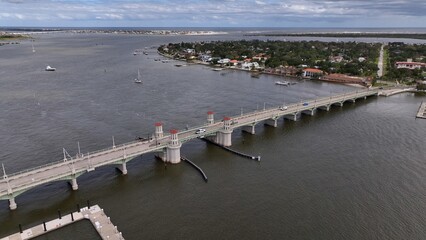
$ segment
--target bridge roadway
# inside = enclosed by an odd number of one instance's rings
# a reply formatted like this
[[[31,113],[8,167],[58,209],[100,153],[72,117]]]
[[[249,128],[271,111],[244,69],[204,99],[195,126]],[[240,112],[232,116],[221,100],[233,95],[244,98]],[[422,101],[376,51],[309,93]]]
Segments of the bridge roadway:
[[[162,152],[170,146],[171,142],[171,134],[166,134],[157,138],[154,137],[150,139],[142,141],[136,141],[90,153],[73,158],[65,156],[63,160],[34,168],[7,175],[5,171],[3,177],[0,181],[0,200],[9,200],[11,210],[16,209],[15,197],[30,189],[46,183],[61,180],[69,180],[73,190],[78,190],[76,178],[84,173],[92,171],[99,167],[112,164],[116,164],[123,174],[127,174],[126,163],[127,162],[140,155],[151,152]],[[284,108],[281,106],[248,113],[233,117],[228,118],[231,130],[243,126],[249,126],[253,127],[258,123],[265,120],[271,119],[275,121],[280,117],[285,116],[291,116],[291,119],[296,120],[298,115],[303,112],[313,115],[314,111],[318,108],[324,109],[328,111],[331,105],[336,104],[342,106],[345,101],[354,101],[359,98],[365,98],[369,96],[378,95],[378,88],[371,88],[312,100],[288,105]],[[213,136],[224,129],[225,121],[221,121],[213,122],[177,133],[179,144],[190,140],[201,136],[196,134],[196,130],[202,128],[207,131],[202,136]]]

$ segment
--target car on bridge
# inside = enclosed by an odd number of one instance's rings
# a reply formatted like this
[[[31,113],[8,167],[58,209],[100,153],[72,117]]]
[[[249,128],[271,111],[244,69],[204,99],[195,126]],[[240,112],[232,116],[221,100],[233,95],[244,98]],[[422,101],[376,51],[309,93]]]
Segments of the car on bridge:
[[[305,103],[304,101],[303,106],[308,106],[310,104],[306,102]]]
[[[201,134],[206,132],[206,129],[199,129],[194,133],[199,134]]]
[[[283,111],[288,109],[288,107],[287,106],[278,107],[280,108],[278,109]]]

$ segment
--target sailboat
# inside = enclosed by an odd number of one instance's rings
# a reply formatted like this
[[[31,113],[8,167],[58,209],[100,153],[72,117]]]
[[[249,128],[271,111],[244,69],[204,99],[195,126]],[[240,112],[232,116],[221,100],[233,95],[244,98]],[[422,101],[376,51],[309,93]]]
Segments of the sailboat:
[[[140,71],[138,68],[138,76],[135,80],[135,83],[139,83],[142,84],[142,80],[140,75]]]

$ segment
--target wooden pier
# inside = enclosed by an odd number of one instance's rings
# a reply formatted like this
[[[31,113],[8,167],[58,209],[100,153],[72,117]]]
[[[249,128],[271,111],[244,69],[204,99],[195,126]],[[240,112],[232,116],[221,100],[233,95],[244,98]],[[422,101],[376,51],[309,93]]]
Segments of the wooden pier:
[[[108,239],[111,240],[124,240],[122,233],[118,231],[117,227],[113,225],[110,219],[98,205],[93,205],[95,206],[82,208],[81,207],[80,211],[72,213],[39,225],[33,227],[14,234],[1,239],[0,240],[24,240],[33,238],[64,227],[78,221],[86,219],[90,220],[90,221],[98,233],[100,237],[104,240]]]
[[[416,118],[421,118],[426,119],[426,103],[424,102],[422,102],[419,108],[418,112],[416,116]]]

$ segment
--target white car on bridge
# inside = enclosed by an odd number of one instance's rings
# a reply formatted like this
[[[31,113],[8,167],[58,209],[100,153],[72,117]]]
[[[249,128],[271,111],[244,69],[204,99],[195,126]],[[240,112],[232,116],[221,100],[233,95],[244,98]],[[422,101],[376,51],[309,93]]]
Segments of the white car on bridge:
[[[199,134],[201,134],[206,132],[206,129],[199,129],[194,133]]]

